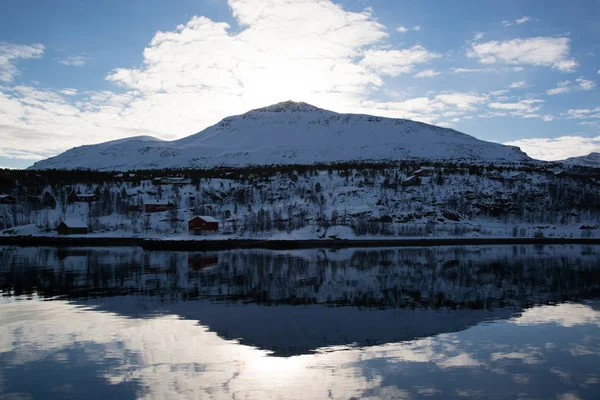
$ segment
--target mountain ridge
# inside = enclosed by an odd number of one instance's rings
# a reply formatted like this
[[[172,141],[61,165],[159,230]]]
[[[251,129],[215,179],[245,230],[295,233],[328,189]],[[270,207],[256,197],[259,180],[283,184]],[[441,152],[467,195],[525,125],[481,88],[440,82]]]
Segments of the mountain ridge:
[[[225,118],[216,124],[197,133],[174,141],[165,141],[149,136],[139,136],[91,145],[76,147],[56,156],[35,163],[30,169],[74,169],[121,170],[174,168],[203,168],[219,166],[275,165],[306,164],[352,161],[389,161],[405,159],[452,160],[460,161],[517,163],[533,161],[517,147],[483,141],[455,130],[410,120],[381,117],[363,114],[341,114],[319,108],[303,102],[286,101]]]
[[[571,157],[560,161],[561,163],[572,166],[583,166],[587,167],[600,168],[600,152],[592,152],[587,155],[575,157]]]

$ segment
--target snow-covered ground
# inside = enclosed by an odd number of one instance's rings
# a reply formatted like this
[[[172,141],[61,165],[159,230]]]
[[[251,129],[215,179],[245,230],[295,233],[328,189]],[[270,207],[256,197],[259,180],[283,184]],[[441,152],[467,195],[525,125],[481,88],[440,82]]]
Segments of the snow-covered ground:
[[[528,170],[467,165],[463,167],[452,166],[432,167],[415,186],[402,185],[418,170],[418,165],[404,166],[308,169],[301,172],[293,170],[264,173],[258,172],[227,179],[220,178],[200,179],[191,184],[191,179],[183,180],[181,184],[156,184],[149,180],[123,182],[120,178],[97,185],[82,182],[75,185],[47,186],[40,191],[57,200],[54,207],[31,208],[25,201],[26,193],[16,190],[12,194],[18,198],[17,205],[0,205],[0,235],[57,235],[55,228],[63,219],[85,222],[91,231],[85,236],[159,238],[167,240],[253,239],[276,240],[321,240],[431,238],[486,238],[509,237],[586,238],[598,237],[600,225],[600,189],[592,178],[557,174],[548,169]],[[192,237],[187,231],[187,221],[196,215],[212,216],[219,221],[219,233]],[[158,202],[173,203],[176,209],[155,213],[143,213],[144,204]],[[69,193],[95,193],[99,194],[99,202],[68,202]]]
[[[583,166],[595,168],[600,168],[600,153],[596,152],[593,152],[585,156],[575,157],[568,158],[562,162],[567,165],[579,166]]]

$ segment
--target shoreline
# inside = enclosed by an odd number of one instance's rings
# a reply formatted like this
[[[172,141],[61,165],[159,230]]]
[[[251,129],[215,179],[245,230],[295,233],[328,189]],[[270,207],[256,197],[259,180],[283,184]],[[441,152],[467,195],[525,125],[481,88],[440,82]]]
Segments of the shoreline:
[[[206,240],[163,240],[140,238],[69,237],[19,236],[0,236],[0,246],[20,246],[24,247],[41,246],[64,247],[120,247],[124,246],[141,247],[147,250],[198,251],[208,251],[238,249],[292,250],[297,249],[322,248],[338,249],[347,248],[400,247],[420,247],[474,245],[567,245],[571,244],[600,245],[600,238],[480,238],[388,239],[316,240],[270,240],[248,239]]]

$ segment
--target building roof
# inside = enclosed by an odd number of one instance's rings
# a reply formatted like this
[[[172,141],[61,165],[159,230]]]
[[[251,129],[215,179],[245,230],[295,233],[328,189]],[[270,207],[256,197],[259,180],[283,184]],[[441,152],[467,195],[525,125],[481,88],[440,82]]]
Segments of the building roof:
[[[210,216],[194,216],[194,217],[190,219],[192,220],[196,218],[200,218],[206,222],[214,223],[218,223],[219,221],[214,218]]]
[[[76,218],[66,218],[60,222],[64,222],[67,227],[72,228],[88,228],[88,227],[87,223]]]

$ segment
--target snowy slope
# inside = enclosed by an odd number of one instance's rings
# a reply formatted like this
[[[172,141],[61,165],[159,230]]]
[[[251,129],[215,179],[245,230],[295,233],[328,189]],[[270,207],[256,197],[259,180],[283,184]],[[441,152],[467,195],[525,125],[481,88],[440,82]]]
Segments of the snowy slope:
[[[559,161],[564,164],[576,166],[584,166],[596,168],[600,168],[600,153],[596,152],[593,152],[588,155],[577,157],[572,157],[562,161]]]
[[[482,141],[457,131],[413,121],[352,114],[340,114],[314,107],[305,103],[296,103],[290,101],[251,111],[239,116],[228,117],[201,132],[179,140],[169,142],[149,137],[136,137],[94,145],[77,147],[57,156],[35,163],[31,169],[66,169],[87,168],[101,170],[115,170],[208,167],[222,165],[236,166],[282,164],[310,164],[321,162],[384,160],[393,160],[415,158],[495,162],[518,162],[532,160],[516,147]]]

